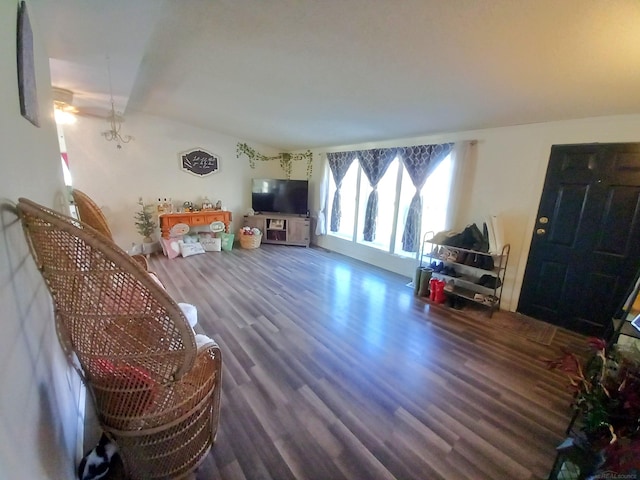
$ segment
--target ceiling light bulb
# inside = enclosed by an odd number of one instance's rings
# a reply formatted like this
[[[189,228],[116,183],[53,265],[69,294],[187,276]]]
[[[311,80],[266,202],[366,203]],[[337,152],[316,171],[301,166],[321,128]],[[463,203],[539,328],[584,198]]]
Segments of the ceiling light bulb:
[[[75,115],[71,112],[56,108],[55,107],[54,112],[55,120],[56,124],[67,125],[76,123],[77,120]]]
[[[57,87],[53,87],[54,113],[56,123],[61,125],[68,124],[73,124],[77,120],[75,116],[78,112],[76,108],[72,106],[73,97],[73,93],[69,90]]]

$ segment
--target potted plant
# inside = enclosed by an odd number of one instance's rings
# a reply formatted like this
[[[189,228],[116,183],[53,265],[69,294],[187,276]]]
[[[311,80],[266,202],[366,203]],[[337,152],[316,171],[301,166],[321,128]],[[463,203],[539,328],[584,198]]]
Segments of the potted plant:
[[[140,210],[135,215],[135,223],[137,231],[143,238],[143,242],[142,249],[143,253],[148,253],[152,250],[151,245],[153,241],[151,237],[157,227],[157,225],[153,218],[153,214],[150,206],[144,204],[144,203],[141,197],[138,203],[140,206]]]
[[[586,478],[584,474],[601,474],[634,475],[627,478],[640,478],[640,350],[633,345],[622,346],[616,345],[609,348],[604,340],[590,337],[587,341],[589,348],[589,355],[583,360],[575,354],[567,352],[562,358],[549,362],[549,366],[564,371],[568,376],[574,395],[572,404],[576,428],[572,429],[571,443],[578,451],[572,458],[579,458],[581,478]]]

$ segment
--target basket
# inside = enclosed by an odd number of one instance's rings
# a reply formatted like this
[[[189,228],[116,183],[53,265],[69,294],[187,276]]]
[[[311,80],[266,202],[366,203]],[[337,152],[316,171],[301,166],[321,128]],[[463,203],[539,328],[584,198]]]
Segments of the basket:
[[[262,238],[262,234],[258,235],[246,235],[239,233],[240,246],[244,249],[254,249],[259,248]]]

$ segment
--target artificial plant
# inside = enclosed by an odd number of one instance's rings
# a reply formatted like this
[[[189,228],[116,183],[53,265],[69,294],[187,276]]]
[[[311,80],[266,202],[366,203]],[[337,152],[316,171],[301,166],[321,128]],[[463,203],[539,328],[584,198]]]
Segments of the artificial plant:
[[[254,169],[256,165],[256,161],[271,161],[278,160],[282,169],[285,173],[286,178],[290,179],[292,171],[292,162],[306,160],[307,164],[306,171],[307,179],[310,179],[312,174],[312,163],[313,155],[310,149],[303,153],[281,153],[276,156],[269,157],[259,153],[245,143],[238,143],[236,151],[237,159],[243,154],[247,156],[249,160],[250,167]]]
[[[141,197],[138,202],[140,209],[135,215],[135,223],[137,231],[143,238],[145,243],[151,242],[151,236],[157,227],[157,225],[153,218],[153,214],[149,205],[145,205]]]

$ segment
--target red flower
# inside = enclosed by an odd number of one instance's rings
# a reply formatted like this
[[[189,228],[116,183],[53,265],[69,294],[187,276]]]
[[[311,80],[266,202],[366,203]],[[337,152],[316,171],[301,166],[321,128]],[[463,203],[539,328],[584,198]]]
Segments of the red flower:
[[[591,337],[587,339],[587,345],[594,351],[604,351],[606,347],[606,343],[603,339],[595,337]]]

